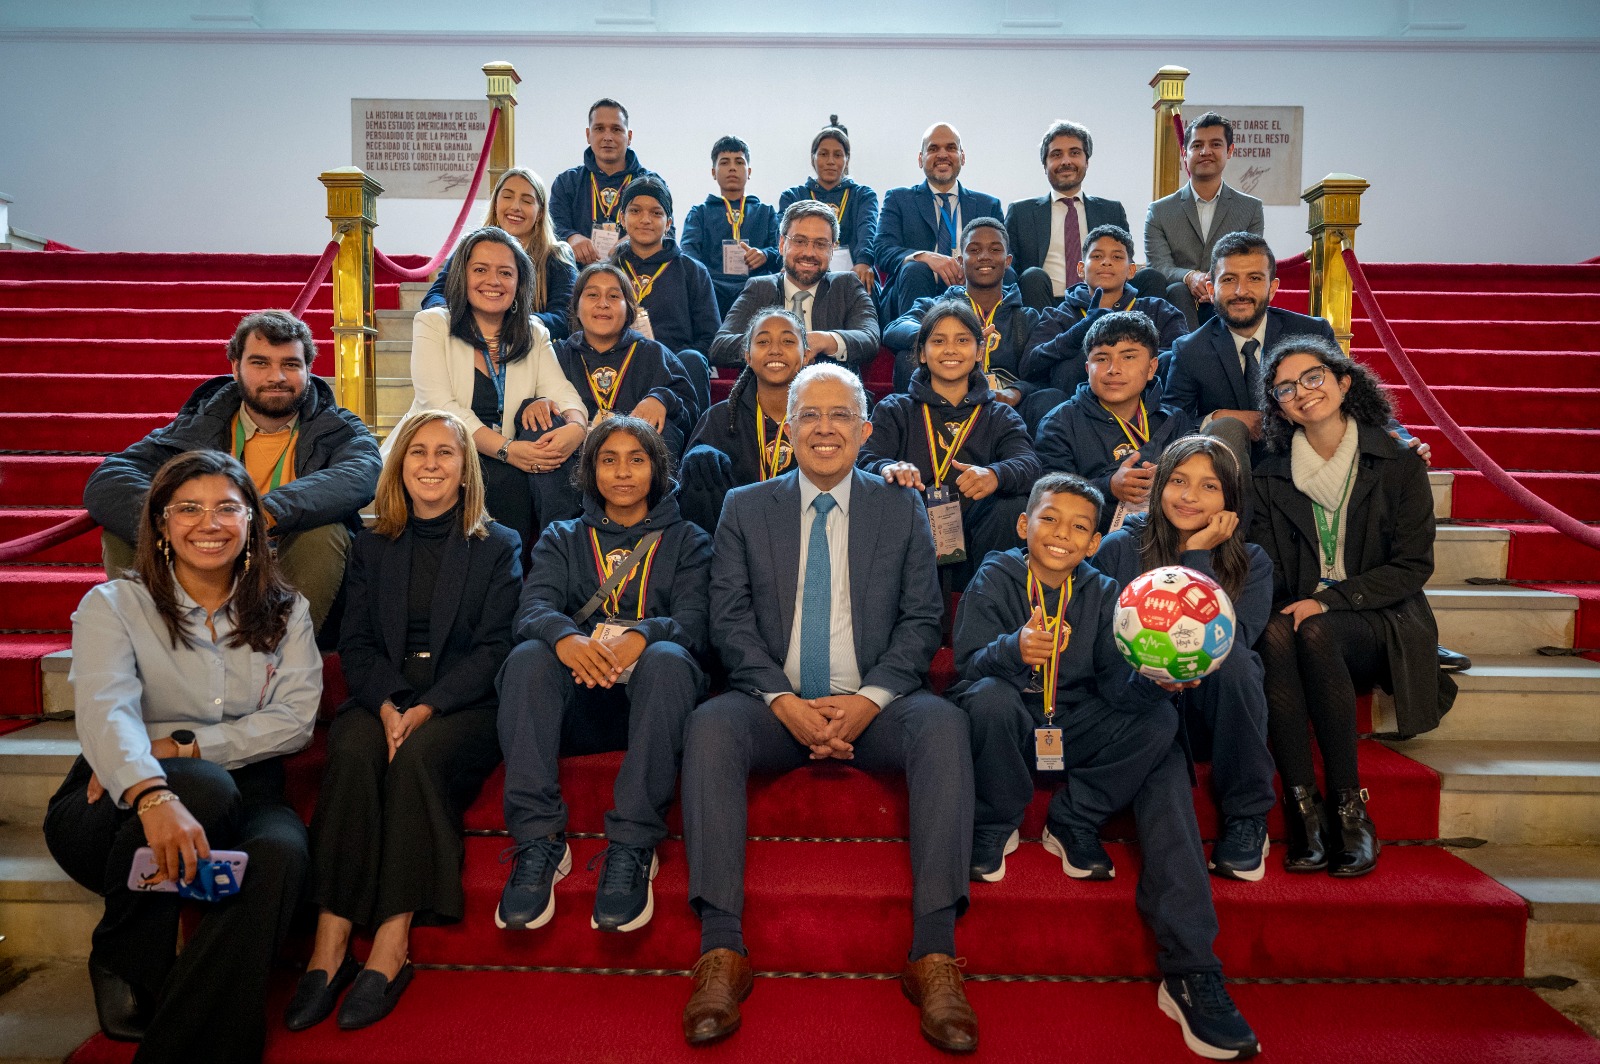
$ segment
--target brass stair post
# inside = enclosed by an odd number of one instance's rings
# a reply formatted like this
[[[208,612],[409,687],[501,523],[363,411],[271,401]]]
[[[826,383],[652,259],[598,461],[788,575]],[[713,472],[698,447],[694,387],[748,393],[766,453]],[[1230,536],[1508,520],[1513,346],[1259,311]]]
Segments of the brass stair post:
[[[327,216],[341,245],[332,263],[333,307],[337,402],[357,415],[370,429],[376,425],[377,407],[375,351],[374,240],[376,201],[384,188],[359,168],[351,166],[326,171],[318,178],[328,190]]]
[[[1311,236],[1309,314],[1328,320],[1342,349],[1349,354],[1352,339],[1353,285],[1342,255],[1344,248],[1353,248],[1355,231],[1359,227],[1361,195],[1371,186],[1363,179],[1352,174],[1330,174],[1304,191],[1301,198],[1309,205],[1308,232]]]
[[[484,65],[482,69],[487,78],[487,97],[500,116],[490,153],[487,176],[488,184],[482,195],[489,196],[503,173],[514,165],[515,151],[515,127],[516,87],[521,79],[510,62],[498,61]]]
[[[1153,200],[1162,198],[1176,192],[1182,183],[1181,145],[1172,120],[1180,111],[1184,98],[1184,82],[1191,73],[1186,68],[1168,65],[1160,68],[1149,84],[1154,91],[1153,109],[1155,113]]]

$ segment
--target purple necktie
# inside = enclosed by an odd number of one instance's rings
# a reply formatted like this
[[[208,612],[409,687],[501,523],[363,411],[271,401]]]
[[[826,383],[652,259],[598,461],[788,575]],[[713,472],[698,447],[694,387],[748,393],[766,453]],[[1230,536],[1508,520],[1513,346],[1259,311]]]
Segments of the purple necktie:
[[[1063,197],[1066,207],[1063,236],[1063,250],[1065,262],[1066,287],[1071,288],[1077,281],[1077,265],[1083,260],[1083,251],[1076,202],[1077,197]]]

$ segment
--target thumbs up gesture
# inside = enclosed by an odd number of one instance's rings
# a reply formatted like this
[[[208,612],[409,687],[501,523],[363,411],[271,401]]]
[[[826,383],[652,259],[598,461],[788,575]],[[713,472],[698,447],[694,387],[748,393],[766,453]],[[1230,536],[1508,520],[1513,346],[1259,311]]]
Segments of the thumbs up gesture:
[[[1019,633],[1019,652],[1024,663],[1032,667],[1039,667],[1045,665],[1054,651],[1054,640],[1046,625],[1041,607],[1035,606],[1028,620]]]

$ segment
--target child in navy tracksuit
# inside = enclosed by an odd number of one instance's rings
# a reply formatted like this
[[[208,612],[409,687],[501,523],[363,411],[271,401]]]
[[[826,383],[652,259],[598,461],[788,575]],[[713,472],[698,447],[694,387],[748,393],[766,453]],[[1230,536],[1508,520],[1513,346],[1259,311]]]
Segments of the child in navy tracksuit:
[[[1088,378],[1071,399],[1052,410],[1039,425],[1036,450],[1045,469],[1076,473],[1091,481],[1110,504],[1102,517],[1102,532],[1118,527],[1126,515],[1145,510],[1156,461],[1169,442],[1193,431],[1193,423],[1184,411],[1161,404],[1161,383],[1157,374],[1155,329],[1146,315],[1135,311],[1108,313],[1096,319],[1086,339]]]
[[[683,253],[677,243],[666,235],[672,216],[672,200],[665,184],[652,177],[631,182],[621,193],[619,209],[628,239],[617,248],[615,259],[633,282],[640,309],[639,330],[678,355],[694,386],[701,410],[710,406],[708,351],[721,323],[710,275],[702,264]]]
[[[1155,935],[1163,978],[1157,1000],[1163,1011],[1179,1021],[1190,1048],[1218,1060],[1250,1055],[1258,1049],[1254,1035],[1227,995],[1213,944],[1218,931],[1173,703],[1160,686],[1134,672],[1117,650],[1112,631],[1118,586],[1086,561],[1098,546],[1099,493],[1079,476],[1050,472],[1037,481],[1017,530],[1028,546],[988,556],[960,601],[954,628],[955,661],[962,680],[947,693],[970,717],[976,798],[971,877],[990,883],[1005,877],[1005,856],[1018,847],[1018,830],[1034,791],[1033,771],[1041,766],[1064,769],[1068,776],[1051,801],[1042,843],[1073,879],[1108,879],[1115,873],[1098,836],[1099,826],[1116,811],[1132,806],[1142,860],[1136,903]]]
[[[833,208],[839,223],[838,249],[849,258],[852,268],[870,295],[875,285],[874,265],[879,217],[879,198],[874,189],[858,183],[847,175],[851,149],[847,130],[839,125],[835,114],[827,125],[816,134],[811,145],[811,159],[815,176],[781,193],[777,209],[780,216],[793,203],[804,198],[826,203]]]
[[[498,677],[500,738],[506,764],[505,817],[517,858],[495,918],[501,928],[538,928],[554,914],[554,883],[570,871],[571,855],[564,838],[568,814],[558,784],[558,756],[627,748],[606,819],[607,843],[591,926],[608,931],[632,931],[650,920],[656,846],[667,836],[666,811],[675,794],[685,720],[707,689],[698,659],[707,650],[710,537],[678,514],[665,444],[646,422],[620,415],[594,427],[582,449],[583,518],[549,525],[534,546],[515,627],[516,645]],[[643,550],[640,561],[596,610],[579,619],[592,597],[629,553]]]
[[[716,527],[727,492],[734,488],[778,476],[794,467],[795,456],[787,424],[787,398],[790,382],[810,360],[805,325],[786,309],[771,307],[756,311],[749,324],[743,343],[746,366],[732,387],[727,399],[712,406],[693,431],[682,465],[679,497],[684,516],[712,532]]]
[[[1015,542],[1015,526],[1028,492],[1042,468],[1021,418],[1011,407],[993,397],[981,368],[982,324],[964,299],[939,302],[925,315],[916,342],[922,366],[912,375],[910,394],[894,394],[879,402],[872,415],[872,432],[863,445],[857,465],[890,481],[922,491],[932,508],[941,501],[959,504],[965,557],[948,565],[952,590],[960,590],[988,550],[1005,550]]]
[[[720,192],[689,209],[681,243],[682,250],[705,266],[712,280],[719,312],[725,317],[750,276],[774,273],[783,265],[779,251],[779,220],[775,209],[745,192],[750,170],[748,145],[738,137],[725,136],[712,145],[712,173]],[[724,272],[724,248],[735,244],[742,269],[733,273]]]
[[[1158,296],[1143,296],[1128,281],[1134,274],[1132,238],[1120,227],[1105,224],[1091,231],[1085,244],[1085,260],[1078,265],[1083,280],[1069,288],[1058,305],[1044,310],[1027,344],[1028,352],[1021,374],[1039,386],[1052,386],[1070,394],[1086,379],[1083,355],[1085,336],[1094,319],[1107,312],[1136,310],[1148,316],[1156,328],[1158,353],[1168,351],[1179,337],[1190,331],[1183,311]]]
[[[1271,615],[1273,570],[1270,558],[1259,545],[1247,543],[1239,510],[1244,496],[1237,458],[1221,439],[1197,435],[1180,438],[1165,450],[1154,476],[1149,514],[1131,516],[1121,529],[1106,536],[1093,564],[1123,588],[1144,572],[1166,565],[1182,565],[1206,574],[1218,582],[1234,604],[1234,645],[1219,668],[1183,697],[1199,713],[1213,768],[1212,781],[1224,823],[1210,866],[1215,875],[1255,882],[1263,877],[1267,852],[1267,816],[1274,803],[1274,764],[1267,743],[1267,711],[1262,660],[1253,648]]]

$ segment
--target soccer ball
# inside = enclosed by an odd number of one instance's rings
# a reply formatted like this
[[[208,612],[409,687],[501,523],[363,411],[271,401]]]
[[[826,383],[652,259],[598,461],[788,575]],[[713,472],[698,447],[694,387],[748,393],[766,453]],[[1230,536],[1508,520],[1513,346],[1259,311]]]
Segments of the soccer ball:
[[[1232,649],[1235,625],[1234,607],[1226,593],[1211,577],[1185,566],[1164,566],[1143,574],[1128,584],[1120,594],[1114,620],[1114,637],[1121,654],[1135,670],[1156,681],[1185,682],[1205,677],[1216,670]]]

